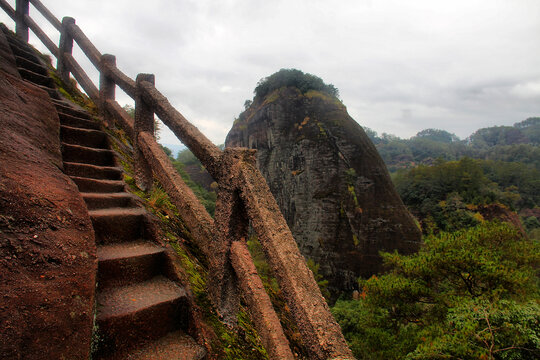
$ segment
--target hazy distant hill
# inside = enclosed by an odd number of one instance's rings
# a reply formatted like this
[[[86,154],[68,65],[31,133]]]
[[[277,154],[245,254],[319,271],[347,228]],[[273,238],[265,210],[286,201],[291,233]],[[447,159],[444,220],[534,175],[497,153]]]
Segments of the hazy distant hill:
[[[436,129],[428,129],[420,132],[408,139],[402,139],[393,135],[384,133],[380,136],[374,131],[367,127],[366,132],[375,145],[386,164],[390,172],[402,169],[411,168],[421,164],[432,165],[436,159],[451,160],[458,160],[465,156],[477,159],[514,162],[521,162],[540,169],[540,117],[532,117],[511,126],[497,126],[480,129],[464,140],[460,140],[457,136],[444,130]]]
[[[425,232],[431,226],[442,230],[453,231],[479,223],[484,216],[479,212],[487,205],[504,207],[498,210],[510,214],[513,210],[521,215],[523,225],[531,237],[538,237],[540,225],[537,208],[540,204],[540,117],[533,117],[510,126],[497,126],[480,129],[464,140],[444,130],[434,129],[424,130],[409,139],[401,139],[392,135],[384,134],[380,136],[370,129],[366,131],[374,143],[389,169],[393,174],[393,181],[403,201],[421,222]]]

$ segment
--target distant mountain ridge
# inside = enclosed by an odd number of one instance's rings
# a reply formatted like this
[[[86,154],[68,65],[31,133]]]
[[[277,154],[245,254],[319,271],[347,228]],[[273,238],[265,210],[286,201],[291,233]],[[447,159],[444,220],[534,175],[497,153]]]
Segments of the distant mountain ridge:
[[[525,163],[540,170],[540,117],[532,117],[511,126],[496,126],[479,129],[464,140],[460,140],[456,135],[440,129],[428,129],[421,131],[409,139],[402,139],[396,136],[384,133],[380,136],[373,130],[365,128],[366,133],[375,145],[390,172],[414,167],[420,164],[432,165],[436,159],[451,160],[458,160],[463,157],[470,157],[476,159]]]
[[[463,141],[447,131],[436,129],[426,129],[407,140],[386,134],[379,137],[374,131],[367,129],[368,133],[392,174],[393,181],[403,201],[422,224],[424,233],[437,228],[441,230],[452,231],[477,224],[486,217],[482,209],[491,211],[498,208],[499,213],[507,212],[507,216],[513,216],[516,224],[521,228],[517,214],[521,216],[522,224],[529,236],[538,238],[540,234],[540,218],[537,210],[540,203],[540,117],[532,117],[511,126],[496,126],[479,129]]]

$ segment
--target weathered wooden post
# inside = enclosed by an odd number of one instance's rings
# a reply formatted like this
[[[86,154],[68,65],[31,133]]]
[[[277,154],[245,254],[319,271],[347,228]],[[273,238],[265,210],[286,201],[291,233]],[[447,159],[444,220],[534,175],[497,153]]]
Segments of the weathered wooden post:
[[[108,69],[116,66],[116,56],[108,54],[102,54],[100,61],[100,86],[99,90],[100,92],[99,97],[100,101],[99,108],[100,114],[108,125],[112,125],[112,119],[110,115],[106,109],[106,104],[108,100],[115,100],[115,83],[108,74]]]
[[[249,220],[246,215],[244,208],[241,204],[238,194],[232,184],[221,181],[218,193],[215,211],[215,220],[216,232],[213,240],[209,244],[210,250],[213,255],[210,265],[210,273],[214,274],[210,277],[209,291],[213,301],[217,308],[224,322],[230,326],[237,327],[237,315],[240,302],[238,290],[238,280],[234,272],[230,259],[230,247],[233,240],[239,240],[246,241],[248,234],[248,226]]]
[[[331,314],[312,273],[308,268],[304,258],[301,254],[289,228],[262,174],[258,171],[254,160],[244,161],[238,176],[240,198],[244,203],[254,231],[257,236],[272,272],[277,280],[284,298],[301,335],[303,342],[310,354],[309,359],[324,360],[331,359],[352,360],[354,357],[345,340],[339,326]]]
[[[251,318],[271,359],[293,360],[294,358],[270,299],[258,274],[246,244],[249,233],[249,218],[239,192],[239,174],[244,161],[255,164],[255,152],[251,150],[238,148],[224,149],[220,164],[228,173],[220,179],[215,215],[215,236],[209,244],[209,248],[213,255],[210,261],[210,272],[214,275],[210,278],[209,291],[214,302],[225,322],[236,327],[240,293],[250,309]]]
[[[134,135],[135,140],[134,144],[135,156],[135,173],[137,186],[144,191],[148,191],[152,188],[153,178],[151,166],[148,163],[138,145],[138,135],[142,132],[148,132],[154,136],[154,110],[152,105],[145,102],[142,95],[143,90],[141,83],[145,81],[155,84],[155,76],[152,74],[138,74],[136,80],[135,113]]]
[[[71,17],[64,17],[62,20],[62,27],[59,44],[59,55],[57,61],[57,71],[59,72],[60,76],[64,83],[69,84],[70,78],[70,72],[66,63],[65,58],[65,54],[71,55],[73,50],[73,39],[69,31],[69,27],[75,23],[75,19]]]
[[[26,42],[28,42],[29,38],[29,29],[24,18],[25,15],[29,15],[29,0],[16,0],[16,35]]]

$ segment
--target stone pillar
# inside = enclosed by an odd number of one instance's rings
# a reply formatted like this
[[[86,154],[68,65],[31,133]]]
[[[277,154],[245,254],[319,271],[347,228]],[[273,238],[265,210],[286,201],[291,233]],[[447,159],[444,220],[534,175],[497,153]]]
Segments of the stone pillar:
[[[69,26],[75,23],[75,19],[70,17],[64,17],[62,20],[62,29],[60,37],[59,48],[59,55],[57,61],[57,71],[59,72],[60,76],[64,83],[69,84],[70,80],[70,72],[65,62],[64,56],[67,54],[71,55],[73,48],[73,39],[69,32]]]
[[[254,152],[247,149],[230,148],[224,150],[220,164],[222,169],[226,169],[226,173],[221,177],[215,211],[215,233],[212,241],[207,245],[212,256],[209,260],[209,271],[212,275],[208,287],[211,298],[224,322],[230,326],[236,327],[240,296],[242,296],[248,306],[251,318],[271,359],[293,360],[294,357],[269,297],[258,274],[246,244],[249,234],[249,219],[244,202],[240,197],[239,188],[241,178],[240,173],[243,161],[255,161]]]
[[[116,56],[108,54],[102,54],[100,62],[100,91],[99,95],[100,101],[99,108],[100,114],[108,125],[112,125],[112,119],[110,115],[106,109],[106,104],[107,100],[115,100],[115,83],[107,74],[107,67],[116,67]]]
[[[136,183],[139,188],[144,191],[148,191],[152,188],[153,180],[153,176],[151,167],[148,163],[138,145],[138,135],[142,132],[147,132],[154,136],[154,111],[152,105],[147,103],[143,98],[142,92],[143,90],[140,84],[145,81],[155,84],[155,78],[153,74],[138,74],[136,80],[135,113],[134,135],[135,139],[134,149],[135,151],[135,169]]]
[[[16,0],[16,35],[28,44],[29,36],[29,29],[25,21],[24,16],[29,14],[29,0]]]
[[[249,221],[239,197],[238,193],[231,184],[224,183],[220,183],[216,204],[215,215],[215,228],[216,230],[213,241],[209,244],[213,257],[209,267],[212,275],[209,280],[209,290],[211,297],[221,316],[223,321],[231,327],[237,327],[237,316],[239,305],[238,280],[231,263],[230,256],[230,247],[233,240],[246,242],[248,235],[248,225]]]

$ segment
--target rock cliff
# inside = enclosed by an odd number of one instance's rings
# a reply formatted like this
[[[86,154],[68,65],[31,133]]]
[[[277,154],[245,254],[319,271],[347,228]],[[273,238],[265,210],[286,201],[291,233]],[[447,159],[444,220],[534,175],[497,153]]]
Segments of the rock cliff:
[[[381,270],[381,260],[378,254],[380,250],[389,251],[397,250],[401,253],[411,253],[419,248],[420,232],[413,219],[401,201],[393,186],[385,166],[377,151],[360,126],[348,114],[345,107],[336,97],[315,90],[301,91],[295,87],[282,87],[268,93],[265,97],[256,96],[253,102],[236,120],[226,139],[226,147],[245,147],[257,149],[258,166],[266,179],[304,256],[320,264],[320,270],[329,283],[329,288],[335,296],[338,292],[353,290],[357,285],[356,278],[369,276]]]
[[[0,355],[1,359],[88,359],[90,355],[90,344],[94,314],[95,275],[97,268],[94,234],[86,206],[75,185],[61,170],[62,162],[59,137],[60,127],[59,118],[46,92],[15,76],[16,66],[11,64],[11,71],[0,70],[0,202]],[[0,29],[0,49],[3,34]]]

